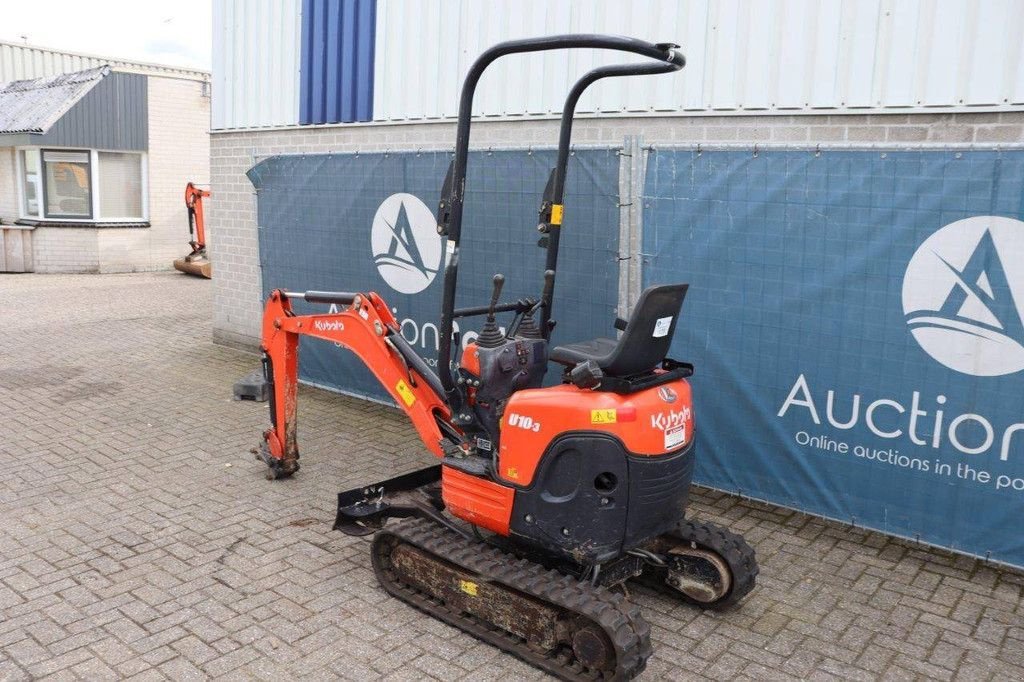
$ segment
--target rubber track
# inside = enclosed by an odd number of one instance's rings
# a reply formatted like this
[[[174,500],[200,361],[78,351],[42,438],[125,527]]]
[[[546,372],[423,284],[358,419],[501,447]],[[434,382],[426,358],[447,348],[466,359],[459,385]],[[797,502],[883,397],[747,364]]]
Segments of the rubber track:
[[[721,557],[730,568],[732,575],[732,585],[729,593],[714,603],[702,605],[697,602],[692,602],[707,608],[716,609],[724,609],[738,602],[754,589],[759,570],[754,549],[741,536],[713,523],[688,520],[681,522],[677,528],[666,535],[686,543],[693,542],[700,548],[713,551]],[[680,596],[679,592],[661,583],[660,588],[676,596]]]
[[[638,606],[630,602],[622,595],[546,568],[525,559],[517,558],[485,543],[467,539],[434,523],[419,519],[411,519],[377,532],[372,547],[373,566],[378,579],[388,592],[419,609],[564,680],[625,680],[636,676],[643,670],[651,653],[650,627],[642,617]],[[560,647],[561,651],[545,653],[532,648],[522,639],[472,616],[447,608],[444,603],[398,581],[384,561],[391,548],[386,546],[389,537],[414,546],[452,564],[479,575],[480,579],[529,595],[575,616],[581,616],[599,625],[612,643],[616,662],[614,668],[601,671],[588,671],[572,661],[567,647]]]

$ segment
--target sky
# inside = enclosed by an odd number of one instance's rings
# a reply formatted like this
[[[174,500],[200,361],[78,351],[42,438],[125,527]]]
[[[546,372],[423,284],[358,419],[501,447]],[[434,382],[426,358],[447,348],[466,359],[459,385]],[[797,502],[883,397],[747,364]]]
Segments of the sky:
[[[100,56],[150,62],[209,70],[211,66],[211,31],[212,17],[211,0],[35,0],[0,0],[0,40],[22,43],[68,51],[93,53]]]

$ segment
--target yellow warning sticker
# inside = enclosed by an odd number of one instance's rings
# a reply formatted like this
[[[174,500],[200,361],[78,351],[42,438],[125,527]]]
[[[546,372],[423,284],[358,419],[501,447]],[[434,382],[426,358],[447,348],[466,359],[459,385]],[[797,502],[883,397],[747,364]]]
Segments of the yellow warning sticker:
[[[553,225],[561,225],[563,218],[563,204],[553,204],[551,210],[551,219],[550,223]]]
[[[402,399],[402,400],[407,407],[411,407],[416,401],[416,397],[407,383],[403,380],[399,380],[395,387],[396,391]]]
[[[591,410],[591,424],[609,424],[617,422],[617,410],[613,408],[614,409],[601,409]]]
[[[508,467],[506,471],[506,477],[510,479],[518,479],[518,472],[517,468],[513,467]]]
[[[478,584],[474,582],[465,580],[460,580],[460,587],[461,591],[472,596],[478,596]]]

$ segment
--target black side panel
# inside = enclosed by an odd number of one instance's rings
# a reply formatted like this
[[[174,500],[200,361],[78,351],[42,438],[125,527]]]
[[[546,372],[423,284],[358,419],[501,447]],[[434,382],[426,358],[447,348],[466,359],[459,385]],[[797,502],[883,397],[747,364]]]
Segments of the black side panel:
[[[686,448],[674,454],[657,457],[629,456],[629,507],[626,532],[623,543],[626,548],[631,548],[672,529],[683,519],[688,501],[688,495],[694,468],[694,440]]]
[[[547,551],[564,556],[578,563],[605,562],[673,528],[684,518],[695,461],[693,443],[678,452],[655,457],[633,455],[614,437],[596,433],[577,433],[560,437],[545,452],[531,488],[516,491],[511,521],[511,533]]]
[[[579,563],[607,560],[619,554],[626,531],[630,490],[627,452],[618,440],[601,434],[578,434],[563,437],[555,441],[543,457],[532,487],[516,492],[511,521],[511,533],[546,550],[567,556]]]

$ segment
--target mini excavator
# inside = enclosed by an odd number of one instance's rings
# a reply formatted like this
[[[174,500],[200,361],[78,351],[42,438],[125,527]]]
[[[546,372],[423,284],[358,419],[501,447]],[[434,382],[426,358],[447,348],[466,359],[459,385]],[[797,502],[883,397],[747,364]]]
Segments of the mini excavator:
[[[190,238],[189,244],[192,250],[188,255],[173,261],[174,268],[185,273],[210,279],[212,275],[212,265],[207,255],[205,235],[205,223],[202,200],[211,196],[210,191],[198,188],[194,183],[188,182],[185,189],[185,203],[188,215]]]
[[[446,241],[437,375],[403,337],[389,305],[376,293],[273,290],[266,304],[262,326],[263,367],[271,392],[271,424],[255,456],[268,465],[267,478],[289,477],[299,469],[296,423],[298,343],[302,335],[330,341],[357,354],[409,418],[438,465],[338,494],[335,528],[353,536],[372,535],[371,564],[380,583],[390,595],[563,679],[628,679],[642,672],[651,653],[650,629],[623,587],[632,579],[704,608],[720,609],[736,603],[753,589],[758,569],[753,549],[736,533],[685,516],[695,457],[694,415],[690,383],[693,365],[667,358],[688,284],[655,285],[642,292],[628,320],[614,320],[621,336],[549,347],[566,174],[574,109],[585,88],[603,78],[672,73],[686,63],[677,45],[586,33],[509,41],[490,47],[471,66],[461,92],[455,153],[443,185],[437,213],[438,232]],[[540,205],[540,244],[546,255],[539,297],[501,303],[503,275],[495,274],[489,305],[456,309],[455,302],[473,94],[484,68],[503,55],[572,48],[596,48],[631,53],[647,60],[592,69],[573,85],[563,107],[557,158]],[[485,317],[478,336],[465,344],[452,332],[455,319]],[[338,306],[337,312],[296,316],[290,306],[293,299]],[[561,384],[542,386],[549,361],[561,367]],[[497,315],[512,316],[504,331],[497,323]]]

